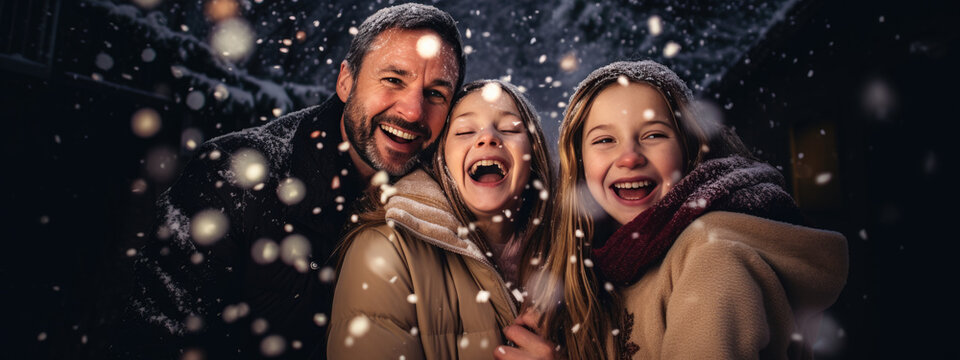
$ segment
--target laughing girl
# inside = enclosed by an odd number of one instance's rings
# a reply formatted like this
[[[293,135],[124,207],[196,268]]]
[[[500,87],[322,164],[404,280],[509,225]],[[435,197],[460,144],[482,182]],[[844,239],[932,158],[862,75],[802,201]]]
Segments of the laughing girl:
[[[538,116],[516,87],[498,80],[471,82],[456,97],[431,170],[417,170],[399,180],[374,201],[373,211],[364,215],[364,223],[348,235],[334,300],[328,346],[329,358],[384,359],[490,359],[507,337],[501,330],[513,322],[523,293],[519,286],[527,276],[529,262],[545,252],[543,238],[552,213],[547,203],[552,197],[552,172]]]
[[[561,282],[563,306],[552,306],[557,291],[538,291],[547,338],[562,345],[568,358],[713,359],[809,358],[822,311],[835,301],[847,278],[847,240],[838,233],[807,227],[791,196],[783,190],[783,178],[775,168],[754,159],[734,132],[696,112],[690,91],[674,72],[653,61],[612,63],[593,72],[579,85],[568,106],[560,131],[560,204],[547,274]]]

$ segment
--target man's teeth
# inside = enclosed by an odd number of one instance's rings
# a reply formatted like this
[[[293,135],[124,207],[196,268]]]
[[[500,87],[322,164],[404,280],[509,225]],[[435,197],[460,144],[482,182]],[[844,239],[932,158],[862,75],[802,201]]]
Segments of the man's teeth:
[[[471,174],[475,174],[477,170],[480,166],[497,166],[501,173],[504,173],[504,165],[500,161],[496,160],[481,160],[474,163],[471,168],[470,171]]]
[[[628,182],[618,183],[614,184],[614,187],[620,189],[636,189],[653,185],[652,181],[637,181],[635,182]]]
[[[417,136],[413,134],[385,125],[380,125],[380,128],[385,131],[398,137],[408,140],[412,140],[417,138]]]

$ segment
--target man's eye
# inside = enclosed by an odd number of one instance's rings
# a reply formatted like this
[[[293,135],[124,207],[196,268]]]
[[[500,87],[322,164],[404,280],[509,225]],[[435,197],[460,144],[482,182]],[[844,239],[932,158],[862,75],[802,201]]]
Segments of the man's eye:
[[[446,100],[446,96],[441,92],[436,90],[428,90],[427,89],[426,94],[428,97],[444,101]]]
[[[402,85],[403,83],[401,79],[391,77],[387,77],[387,78],[382,79],[392,84],[398,85]]]

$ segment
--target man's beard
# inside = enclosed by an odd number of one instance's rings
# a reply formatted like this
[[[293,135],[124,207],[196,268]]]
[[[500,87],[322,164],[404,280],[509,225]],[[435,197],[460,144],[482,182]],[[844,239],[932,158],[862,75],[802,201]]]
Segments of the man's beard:
[[[360,109],[352,94],[346,102],[343,116],[347,139],[363,161],[374,169],[385,171],[392,176],[399,176],[407,174],[419,164],[423,156],[432,152],[435,147],[435,143],[413,155],[406,161],[402,163],[391,163],[381,155],[377,147],[375,136],[375,132],[379,130],[380,124],[384,123],[414,133],[423,134],[427,139],[431,138],[430,130],[419,123],[411,123],[398,118],[381,113],[370,118]],[[387,151],[393,153],[392,149]]]

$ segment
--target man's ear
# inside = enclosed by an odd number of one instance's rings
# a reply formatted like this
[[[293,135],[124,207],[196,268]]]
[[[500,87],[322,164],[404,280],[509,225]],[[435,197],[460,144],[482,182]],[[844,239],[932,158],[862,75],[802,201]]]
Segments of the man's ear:
[[[354,82],[353,75],[349,66],[346,60],[341,62],[337,81],[336,90],[338,96],[341,101],[345,103],[352,89]]]

